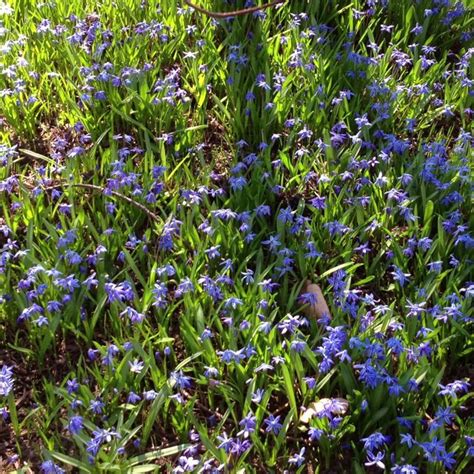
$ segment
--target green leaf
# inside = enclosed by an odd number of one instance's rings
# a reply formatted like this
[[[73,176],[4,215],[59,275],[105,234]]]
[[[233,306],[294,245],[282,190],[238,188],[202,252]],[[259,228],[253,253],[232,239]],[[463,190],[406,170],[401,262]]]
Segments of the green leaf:
[[[61,462],[62,462],[67,465],[80,469],[80,472],[87,473],[92,473],[91,467],[84,463],[67,455],[53,451],[54,452],[50,452],[51,456]]]
[[[295,394],[294,389],[294,381],[290,375],[289,371],[286,365],[281,366],[287,397],[288,396],[291,408],[296,413],[298,412]]]
[[[152,464],[146,464],[138,466],[134,467],[133,466],[129,472],[132,474],[144,473],[149,472],[159,472],[159,466]]]
[[[182,444],[178,445],[153,451],[140,455],[131,458],[127,464],[128,467],[132,467],[137,465],[143,462],[147,462],[178,454],[182,451],[190,447],[190,444]]]
[[[145,445],[148,440],[152,430],[154,424],[158,416],[160,410],[166,400],[171,392],[171,387],[166,383],[164,387],[160,391],[155,399],[152,404],[150,411],[147,416],[143,429],[142,439],[142,443]]]
[[[342,264],[341,264],[326,271],[320,275],[320,279],[324,278],[337,271],[341,269],[350,267],[350,270],[353,270],[363,265],[362,263],[354,264],[354,262],[347,262]]]

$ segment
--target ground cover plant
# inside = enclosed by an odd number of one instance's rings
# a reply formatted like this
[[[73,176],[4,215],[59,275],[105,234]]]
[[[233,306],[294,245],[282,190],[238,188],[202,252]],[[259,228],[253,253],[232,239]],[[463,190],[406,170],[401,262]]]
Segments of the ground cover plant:
[[[11,0],[0,5],[0,472],[148,472],[317,472],[472,473],[474,456],[472,298],[474,293],[472,217],[473,15],[468,1],[436,0],[290,1],[250,14],[217,20],[179,1],[95,0],[45,1]],[[201,8],[224,12],[259,4],[244,1],[196,0]],[[309,311],[318,296],[308,290],[307,281],[319,284],[330,311],[316,317]]]

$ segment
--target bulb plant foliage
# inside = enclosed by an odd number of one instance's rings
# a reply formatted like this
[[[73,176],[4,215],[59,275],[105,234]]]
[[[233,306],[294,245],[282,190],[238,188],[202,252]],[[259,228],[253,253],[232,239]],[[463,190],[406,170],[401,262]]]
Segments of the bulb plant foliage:
[[[253,14],[221,19],[210,18],[178,1],[13,0],[0,3],[0,472],[175,472],[229,473],[318,472],[466,473],[472,469],[474,452],[473,393],[473,314],[472,121],[474,108],[472,3],[453,0],[294,0]],[[309,280],[320,286],[331,314],[309,317],[316,295],[304,291]],[[198,4],[212,11],[237,10],[259,2],[203,0]]]

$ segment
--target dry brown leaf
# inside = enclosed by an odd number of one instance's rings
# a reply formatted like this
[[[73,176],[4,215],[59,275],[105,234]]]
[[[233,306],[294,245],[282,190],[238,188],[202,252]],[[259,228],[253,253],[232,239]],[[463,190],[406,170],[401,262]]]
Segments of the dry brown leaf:
[[[328,410],[334,415],[342,415],[346,414],[348,410],[349,404],[347,400],[342,398],[322,398],[310,404],[306,410],[301,414],[300,419],[301,423],[309,423],[312,418],[321,414]]]

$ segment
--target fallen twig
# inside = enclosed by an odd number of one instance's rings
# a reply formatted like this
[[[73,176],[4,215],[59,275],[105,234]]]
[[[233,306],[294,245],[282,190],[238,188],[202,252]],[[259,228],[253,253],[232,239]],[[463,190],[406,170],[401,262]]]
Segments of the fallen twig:
[[[204,14],[212,18],[220,19],[224,19],[233,17],[238,16],[242,16],[250,14],[270,8],[286,2],[286,0],[277,0],[261,5],[233,11],[229,12],[216,12],[210,11],[193,3],[189,0],[184,0],[185,4],[199,12]]]
[[[96,185],[81,183],[66,183],[65,182],[56,184],[43,187],[45,190],[61,188],[72,187],[76,187],[94,190],[95,191],[99,191],[103,193],[109,193],[112,195],[125,201],[139,209],[145,213],[153,220],[157,222],[161,222],[162,221],[159,216],[154,213],[140,203],[134,200],[129,197],[115,191],[109,190],[105,188]]]

